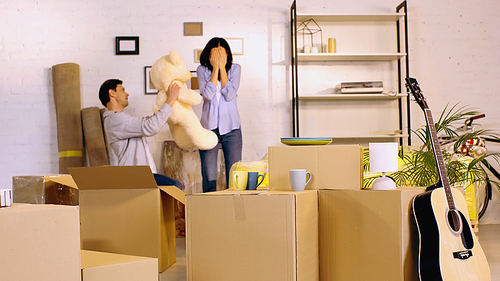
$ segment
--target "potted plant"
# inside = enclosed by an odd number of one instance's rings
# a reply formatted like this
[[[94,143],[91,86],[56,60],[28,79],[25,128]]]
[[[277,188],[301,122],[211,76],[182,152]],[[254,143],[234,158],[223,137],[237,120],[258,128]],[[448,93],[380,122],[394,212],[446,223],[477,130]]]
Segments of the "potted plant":
[[[471,154],[467,149],[471,139],[480,141],[485,137],[496,139],[500,139],[499,135],[485,129],[469,131],[461,134],[465,121],[481,113],[471,108],[456,104],[452,107],[446,106],[435,124],[436,132],[440,139],[445,143],[440,146],[451,186],[465,186],[466,189],[472,186],[480,188],[491,188],[492,183],[500,189],[500,183],[496,180],[492,180],[484,169],[483,165],[489,165],[488,160],[500,161],[500,153],[486,153],[486,149],[480,153]],[[400,167],[399,171],[385,175],[394,180],[397,186],[427,187],[437,183],[439,178],[438,171],[431,144],[431,137],[428,128],[424,125],[412,131],[420,140],[424,144],[420,147],[399,147],[399,159]],[[364,158],[364,169],[365,173],[364,188],[370,188],[372,184],[381,175],[369,173],[369,151],[365,147]]]

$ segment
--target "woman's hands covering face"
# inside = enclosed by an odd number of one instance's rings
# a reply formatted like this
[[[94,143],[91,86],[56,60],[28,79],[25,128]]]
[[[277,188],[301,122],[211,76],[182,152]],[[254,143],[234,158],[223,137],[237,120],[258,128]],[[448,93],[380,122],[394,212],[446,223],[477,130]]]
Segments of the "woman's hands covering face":
[[[225,66],[227,62],[227,54],[225,48],[219,46],[218,48],[219,50],[220,61],[219,61],[221,70],[222,69],[226,67]]]
[[[214,69],[215,68],[218,67],[219,63],[218,52],[217,53],[217,48],[212,48],[210,54],[209,59],[210,63]]]
[[[209,59],[210,63],[211,64],[213,68],[217,68],[221,69],[226,67],[225,66],[227,62],[227,55],[226,51],[223,47],[219,46],[220,47],[213,48],[211,51]]]

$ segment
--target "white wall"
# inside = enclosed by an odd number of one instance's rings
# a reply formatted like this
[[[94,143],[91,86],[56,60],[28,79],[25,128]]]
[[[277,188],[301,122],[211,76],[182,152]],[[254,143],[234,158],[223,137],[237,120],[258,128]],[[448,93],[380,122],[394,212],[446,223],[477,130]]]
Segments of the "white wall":
[[[111,77],[123,79],[130,96],[130,105],[125,111],[138,116],[150,115],[155,96],[144,96],[143,68],[173,49],[179,50],[191,70],[195,70],[194,49],[202,48],[212,36],[243,37],[245,44],[245,56],[235,56],[234,61],[243,65],[242,81],[238,99],[244,139],[243,161],[254,161],[264,156],[268,146],[279,144],[279,137],[291,136],[289,69],[289,14],[290,0],[266,1],[262,0],[212,1],[185,0],[172,3],[157,0],[143,1],[114,1],[20,0],[0,2],[0,121],[0,186],[10,187],[12,175],[58,173],[58,163],[56,123],[51,81],[51,66],[61,63],[72,62],[80,64],[83,107],[101,106],[97,96],[98,88],[103,81]],[[487,127],[500,131],[499,100],[495,85],[500,75],[499,34],[496,30],[500,22],[498,4],[495,0],[452,1],[436,0],[409,1],[409,23],[411,75],[418,79],[430,106],[437,115],[447,103],[461,102],[481,109],[488,117],[480,123]],[[354,0],[350,1],[330,0],[304,1],[297,2],[299,12],[324,13],[363,13],[394,12],[400,1]],[[114,36],[140,35],[140,56],[114,56]],[[148,139],[156,161],[160,163],[162,141],[170,138],[167,126],[158,136]],[[203,37],[183,37],[183,22],[203,22]],[[414,128],[423,124],[422,114],[418,106],[412,105],[412,123]],[[492,209],[500,212],[497,204]]]
[[[474,107],[486,114],[486,118],[477,121],[484,127],[500,133],[500,114],[499,107],[500,101],[495,85],[500,77],[500,55],[498,51],[500,46],[500,35],[497,30],[500,22],[499,2],[493,0],[461,1],[426,1],[410,2],[410,18],[409,31],[411,39],[410,46],[410,75],[418,79],[428,103],[436,118],[447,103],[454,104],[458,102],[462,105]],[[494,189],[494,198],[480,223],[500,223],[500,206],[498,202],[498,191]],[[418,106],[413,103],[412,110],[412,127],[416,128],[425,122]],[[490,145],[490,152],[500,152],[497,145]],[[497,170],[499,164],[493,163]]]

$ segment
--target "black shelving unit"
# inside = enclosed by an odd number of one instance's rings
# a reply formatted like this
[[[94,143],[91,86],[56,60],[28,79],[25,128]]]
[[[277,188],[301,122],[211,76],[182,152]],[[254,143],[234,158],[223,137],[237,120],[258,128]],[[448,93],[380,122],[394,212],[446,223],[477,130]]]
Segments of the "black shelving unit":
[[[300,137],[299,106],[299,98],[298,85],[299,81],[298,74],[298,63],[297,28],[297,10],[296,1],[294,0],[290,8],[290,22],[291,26],[290,30],[291,50],[291,78],[292,100],[292,131],[293,137]],[[398,70],[398,93],[402,93],[403,89],[406,92],[404,84],[404,78],[409,76],[409,59],[408,36],[408,25],[407,4],[404,0],[396,9],[396,13],[402,13],[405,15],[396,21],[397,43],[397,52],[400,53],[404,48],[405,56],[397,60]],[[410,110],[410,100],[406,93],[406,131],[408,135],[406,144],[411,145],[411,133]],[[403,107],[403,103],[402,99],[398,99],[399,119],[399,130],[404,133]],[[403,136],[400,139],[400,144],[403,145]],[[404,71],[402,64],[403,60],[405,60]],[[404,26],[404,31],[402,31]]]

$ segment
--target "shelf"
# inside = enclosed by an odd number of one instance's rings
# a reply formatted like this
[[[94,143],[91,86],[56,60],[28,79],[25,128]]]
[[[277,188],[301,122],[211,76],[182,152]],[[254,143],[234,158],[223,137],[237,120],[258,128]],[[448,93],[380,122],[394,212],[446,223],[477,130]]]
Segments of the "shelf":
[[[407,42],[407,11],[406,0],[399,4],[394,13],[342,14],[304,12],[297,15],[296,0],[293,0],[290,10],[290,29],[292,113],[292,129],[294,137],[301,137],[299,130],[299,119],[306,123],[302,127],[302,134],[309,135],[321,132],[330,135],[345,134],[333,137],[333,142],[366,142],[374,140],[404,142],[404,138],[408,138],[408,144],[412,144],[408,132],[404,131],[403,121],[407,122],[410,129],[410,106],[408,94],[404,93],[403,79],[409,75],[409,50]],[[299,94],[299,74],[307,79],[315,80],[318,72],[329,79],[333,72],[334,80],[345,81],[354,79],[373,80],[385,80],[387,89],[394,89],[397,94],[393,96],[379,92],[344,94],[334,87],[318,92],[310,82],[303,84]],[[301,28],[311,19],[319,24],[322,38],[325,32],[343,43],[339,53],[298,53],[298,36],[306,36]],[[346,124],[337,130],[325,130],[326,124],[316,122],[325,112],[338,119],[338,115],[346,116]],[[365,119],[371,120],[367,112],[380,119],[387,128],[399,128],[399,130],[390,130],[372,131],[378,126],[369,126]],[[305,117],[299,118],[300,107],[305,107]],[[323,39],[321,45],[320,51],[326,51]],[[396,110],[400,123],[396,123]],[[339,109],[338,113],[329,111],[334,109]],[[390,102],[390,110],[385,109]],[[407,106],[403,109],[403,100]],[[358,115],[364,118],[352,118]],[[353,105],[361,111],[355,110]],[[368,111],[360,112],[366,108]],[[312,35],[314,30],[310,30]]]
[[[406,53],[368,53],[364,54],[348,53],[298,53],[298,61],[306,62],[308,61],[312,62],[317,61],[392,61],[400,59],[405,57]]]
[[[365,100],[384,99],[388,100],[393,99],[398,99],[403,97],[407,97],[407,95],[405,94],[400,94],[393,96],[391,96],[383,94],[332,94],[330,95],[308,95],[298,96],[299,100],[353,100],[360,99]]]
[[[332,137],[333,140],[338,139],[368,139],[387,138],[403,138],[409,136],[405,134],[387,134],[385,135],[367,135],[349,136],[338,136]]]
[[[313,14],[307,14],[297,15],[297,21],[300,22],[313,18],[316,21],[373,21],[371,22],[378,21],[396,21],[400,19],[404,16],[404,13],[385,13],[383,14],[317,14],[311,15]]]

